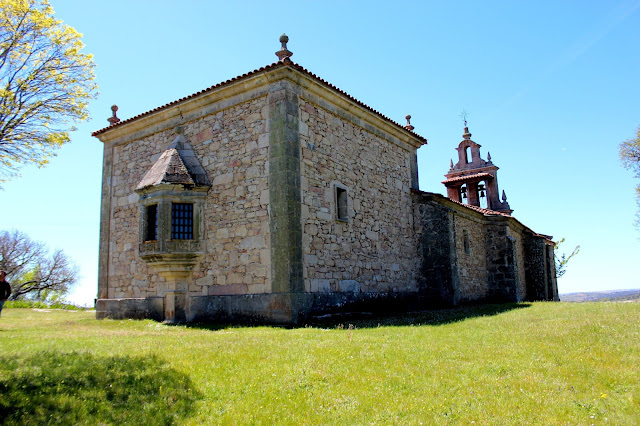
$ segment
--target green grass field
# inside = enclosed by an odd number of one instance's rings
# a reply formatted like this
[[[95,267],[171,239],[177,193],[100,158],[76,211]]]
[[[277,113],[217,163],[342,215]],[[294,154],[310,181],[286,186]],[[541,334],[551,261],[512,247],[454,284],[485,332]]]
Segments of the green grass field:
[[[269,327],[227,327],[170,326],[150,321],[95,320],[91,311],[47,311],[28,309],[4,309],[0,321],[0,423],[15,424],[337,424],[629,424],[640,424],[640,303],[537,303],[531,304],[483,306],[412,314],[404,317],[377,318],[293,329]]]

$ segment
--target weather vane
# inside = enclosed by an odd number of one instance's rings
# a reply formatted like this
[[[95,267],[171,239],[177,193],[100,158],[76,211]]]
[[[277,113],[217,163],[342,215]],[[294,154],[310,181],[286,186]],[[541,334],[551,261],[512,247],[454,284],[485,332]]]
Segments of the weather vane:
[[[469,114],[464,108],[459,116],[464,120],[464,126],[467,127],[467,118]]]

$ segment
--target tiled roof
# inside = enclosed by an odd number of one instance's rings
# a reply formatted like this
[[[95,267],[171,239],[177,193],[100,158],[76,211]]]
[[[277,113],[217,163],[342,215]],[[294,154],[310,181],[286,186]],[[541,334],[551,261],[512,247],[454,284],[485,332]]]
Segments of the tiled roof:
[[[460,202],[452,199],[441,194],[412,189],[412,192],[415,192],[419,194],[423,194],[431,197],[445,199],[466,208],[476,211],[485,215],[492,216],[497,216],[514,217],[509,214],[479,207],[466,204]]]
[[[471,205],[462,203],[460,202],[449,198],[449,200],[464,207],[471,209],[488,216],[497,216],[514,217],[509,214],[502,212],[497,211],[483,208],[476,206]]]
[[[549,241],[553,243],[552,236],[547,235],[538,233],[534,231],[530,228],[525,225],[513,216],[509,214],[502,212],[492,210],[474,206],[462,203],[449,198],[441,194],[422,191],[420,190],[412,189],[412,192],[429,196],[436,198],[444,199],[454,203],[465,208],[475,211],[482,214],[486,216],[500,216],[509,218],[514,220],[525,228],[530,232],[536,236],[544,238]]]
[[[136,190],[165,183],[195,185],[195,183],[180,156],[177,149],[168,149],[162,154],[147,173],[143,177]]]
[[[196,155],[191,146],[180,132],[149,170],[143,177],[141,181],[135,189],[138,190],[165,183],[201,186],[212,186],[206,172],[201,165]]]
[[[447,179],[444,181],[442,181],[443,184],[457,182],[472,179],[492,178],[494,177],[492,174],[488,173],[475,173],[477,174],[473,174],[460,176],[453,178]]]
[[[290,67],[310,77],[321,84],[341,94],[362,107],[394,125],[410,133],[425,144],[427,143],[427,139],[408,129],[402,125],[379,112],[360,101],[328,82],[287,58],[282,62],[276,62],[220,83],[190,95],[130,118],[93,132],[91,136],[96,136],[107,131],[140,118],[165,109],[203,94],[256,75],[263,72],[268,72],[283,67]]]

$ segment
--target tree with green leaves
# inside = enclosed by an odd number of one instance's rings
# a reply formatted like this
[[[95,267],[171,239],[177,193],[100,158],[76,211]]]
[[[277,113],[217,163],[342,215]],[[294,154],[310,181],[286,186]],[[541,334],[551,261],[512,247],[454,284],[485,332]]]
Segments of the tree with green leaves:
[[[6,271],[12,290],[10,300],[29,299],[45,302],[58,301],[66,294],[77,280],[78,268],[60,249],[50,253],[44,244],[30,239],[25,233],[14,230],[12,231],[0,231],[0,270]]]
[[[81,34],[53,17],[54,12],[47,0],[0,0],[0,183],[17,174],[19,168],[26,164],[45,165],[56,149],[70,140],[69,132],[75,130],[73,125],[88,118],[88,101],[96,96],[97,85],[93,82],[95,66],[91,55],[82,52]]]
[[[632,138],[622,142],[619,147],[619,154],[623,167],[634,172],[636,178],[640,178],[640,127],[638,127],[635,138]],[[640,227],[640,183],[636,187],[636,192],[638,207],[638,211],[636,215],[636,226]]]

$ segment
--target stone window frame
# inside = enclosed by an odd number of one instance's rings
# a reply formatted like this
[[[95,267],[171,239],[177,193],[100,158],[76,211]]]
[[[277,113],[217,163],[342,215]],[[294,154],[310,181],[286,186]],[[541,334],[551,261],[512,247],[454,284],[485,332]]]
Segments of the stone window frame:
[[[464,254],[469,255],[471,254],[470,243],[469,232],[467,229],[463,229],[462,233],[463,235],[463,250]]]
[[[161,187],[154,187],[141,191],[139,201],[140,221],[139,226],[139,252],[141,257],[155,256],[159,254],[201,252],[204,239],[204,208],[208,188],[177,188],[173,185],[161,185]],[[192,239],[172,239],[172,207],[173,203],[188,204],[193,204],[193,230]],[[148,228],[148,206],[157,205],[157,240],[146,240]]]
[[[343,184],[337,183],[333,183],[334,207],[333,211],[334,211],[335,220],[341,222],[349,222],[349,188]],[[341,209],[341,203],[345,203],[344,204]]]

